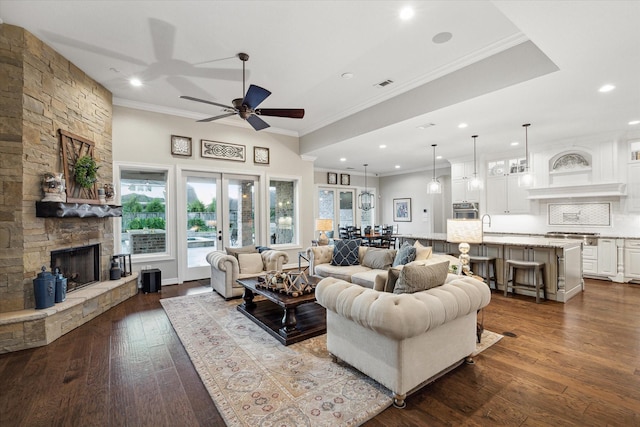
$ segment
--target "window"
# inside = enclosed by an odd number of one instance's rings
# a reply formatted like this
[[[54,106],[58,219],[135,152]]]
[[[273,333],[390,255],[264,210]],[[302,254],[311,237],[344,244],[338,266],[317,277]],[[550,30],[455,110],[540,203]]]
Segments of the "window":
[[[269,200],[270,222],[270,229],[269,234],[270,244],[292,244],[297,242],[297,234],[296,201],[297,181],[293,180],[278,180],[272,179],[269,183]]]
[[[120,234],[120,253],[142,256],[165,254],[169,253],[169,242],[167,230],[168,221],[167,196],[168,170],[156,169],[144,169],[140,167],[120,166],[119,170],[120,186],[119,184],[120,201],[123,213]]]

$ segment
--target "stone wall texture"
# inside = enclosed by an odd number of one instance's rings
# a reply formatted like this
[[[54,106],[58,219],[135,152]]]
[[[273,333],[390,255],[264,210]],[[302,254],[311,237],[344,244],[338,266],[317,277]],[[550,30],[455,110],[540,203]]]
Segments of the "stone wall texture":
[[[112,182],[112,96],[110,92],[48,46],[27,31],[19,27],[3,24],[0,28],[0,142],[0,314],[34,307],[33,280],[44,264],[49,269],[50,251],[55,250],[101,243],[101,280],[108,280],[109,263],[113,250],[113,218],[36,218],[35,213],[35,202],[42,199],[41,180],[45,172],[63,172],[59,128],[95,142],[94,156],[100,167],[98,173],[100,182]]]

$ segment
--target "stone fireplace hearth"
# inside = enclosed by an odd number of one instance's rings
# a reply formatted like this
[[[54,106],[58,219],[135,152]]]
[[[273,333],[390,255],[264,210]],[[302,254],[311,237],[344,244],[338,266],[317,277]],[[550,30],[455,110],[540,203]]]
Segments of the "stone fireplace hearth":
[[[55,51],[24,29],[7,23],[0,25],[0,74],[7,83],[0,94],[0,152],[3,164],[0,180],[0,353],[45,344],[134,294],[137,289],[134,275],[119,281],[107,282],[110,260],[114,250],[114,217],[41,218],[36,215],[36,202],[43,198],[41,179],[46,172],[58,173],[63,171],[62,154],[59,130],[81,136],[94,143],[93,156],[99,167],[98,178],[101,183],[112,183],[112,94]],[[76,295],[50,309],[35,310],[33,281],[43,265],[50,266],[51,252],[98,244],[98,282],[76,291]]]

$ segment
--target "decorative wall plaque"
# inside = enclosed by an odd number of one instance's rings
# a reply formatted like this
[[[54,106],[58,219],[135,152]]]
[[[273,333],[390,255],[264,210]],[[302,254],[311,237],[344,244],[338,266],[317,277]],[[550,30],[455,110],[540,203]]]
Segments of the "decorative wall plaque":
[[[187,137],[175,135],[171,135],[171,154],[190,157],[192,154],[192,141],[190,137]]]
[[[204,158],[212,158],[245,162],[246,158],[246,147],[242,145],[227,143],[206,140],[202,139],[201,142],[201,156]]]

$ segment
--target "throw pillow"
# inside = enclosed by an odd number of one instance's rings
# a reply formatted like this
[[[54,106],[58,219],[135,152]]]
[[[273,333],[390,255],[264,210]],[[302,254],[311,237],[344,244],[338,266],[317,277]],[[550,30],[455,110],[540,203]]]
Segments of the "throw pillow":
[[[258,253],[258,251],[255,246],[250,245],[238,248],[234,248],[226,247],[225,249],[227,254],[236,257],[237,260],[238,258],[238,254],[243,253]]]
[[[393,262],[392,266],[404,265],[415,260],[416,254],[416,249],[408,243],[406,241],[400,248],[397,253]]]
[[[393,267],[388,270],[387,279],[383,291],[386,292],[392,293],[394,290],[396,282],[399,277],[401,272],[401,268],[399,267]]]
[[[368,248],[364,256],[363,260],[362,265],[373,269],[378,269],[385,270],[392,266],[395,254],[394,251],[386,249]]]
[[[426,260],[432,257],[432,247],[423,246],[418,240],[416,240],[413,245],[416,249],[416,256],[415,261],[422,260]]]
[[[360,239],[354,239],[350,240],[336,240],[332,258],[331,265],[342,266],[358,265],[359,261],[358,254],[361,241]]]
[[[239,268],[241,274],[252,274],[259,273],[263,272],[264,268],[263,262],[261,253],[238,253]]]
[[[443,285],[447,277],[449,265],[449,260],[424,265],[417,263],[410,263],[404,266],[395,284],[393,294],[412,293]]]

